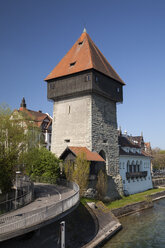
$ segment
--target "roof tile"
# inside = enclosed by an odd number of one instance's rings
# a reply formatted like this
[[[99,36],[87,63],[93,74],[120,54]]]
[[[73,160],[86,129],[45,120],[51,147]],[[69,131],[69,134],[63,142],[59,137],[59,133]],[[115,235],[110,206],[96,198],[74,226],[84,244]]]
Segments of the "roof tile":
[[[45,79],[45,81],[56,78],[61,77],[75,73],[90,69],[94,69],[110,77],[123,84],[125,84],[106,59],[94,43],[90,37],[86,32],[83,32],[80,37],[73,46],[57,65],[52,71]]]

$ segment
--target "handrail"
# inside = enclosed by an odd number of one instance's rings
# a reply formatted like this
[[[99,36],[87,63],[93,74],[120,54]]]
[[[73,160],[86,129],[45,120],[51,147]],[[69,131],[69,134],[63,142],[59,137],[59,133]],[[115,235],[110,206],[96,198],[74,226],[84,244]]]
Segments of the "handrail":
[[[79,202],[79,187],[78,185],[74,183],[68,182],[69,186],[76,192],[74,194],[66,199],[60,201],[48,206],[22,214],[21,216],[12,216],[5,218],[0,218],[0,237],[2,235],[1,234],[10,233],[19,229],[24,229],[40,223],[44,222],[61,214],[65,212],[74,206]]]

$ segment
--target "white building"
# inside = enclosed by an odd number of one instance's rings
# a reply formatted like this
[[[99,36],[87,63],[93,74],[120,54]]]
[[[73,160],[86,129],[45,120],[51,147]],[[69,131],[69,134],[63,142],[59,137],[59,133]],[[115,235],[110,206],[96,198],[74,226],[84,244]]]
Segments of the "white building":
[[[49,114],[45,113],[42,113],[42,111],[36,111],[30,110],[26,108],[26,103],[24,98],[23,97],[19,110],[17,110],[15,109],[12,114],[11,118],[20,119],[22,120],[22,116],[24,121],[24,123],[22,123],[26,131],[26,128],[30,127],[33,131],[38,129],[39,131],[40,129],[41,133],[39,133],[39,137],[36,139],[43,140],[44,140],[44,146],[49,150],[51,150],[51,144],[52,126],[52,118]]]
[[[145,191],[152,188],[151,165],[151,159],[150,155],[146,153],[143,149],[143,145],[142,147],[137,140],[136,136],[135,139],[131,136],[124,135],[120,134],[119,137],[119,168],[120,174],[122,178],[123,188],[125,195],[132,194]]]

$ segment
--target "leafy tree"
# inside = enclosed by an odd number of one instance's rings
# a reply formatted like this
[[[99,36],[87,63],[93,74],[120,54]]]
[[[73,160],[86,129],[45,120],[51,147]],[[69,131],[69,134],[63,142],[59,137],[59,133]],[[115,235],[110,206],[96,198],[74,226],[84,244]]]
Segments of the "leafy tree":
[[[90,162],[87,161],[84,153],[80,153],[77,157],[74,164],[69,162],[68,161],[65,165],[65,172],[67,179],[68,180],[76,182],[79,185],[80,189],[80,196],[82,196],[87,188],[88,184],[89,172],[90,166]]]
[[[102,171],[104,170],[100,170],[98,174],[98,180],[96,186],[98,199],[100,200],[104,200],[103,199],[106,194],[107,188],[107,176],[105,172]]]
[[[162,150],[158,148],[156,148],[152,150],[152,154],[153,158],[152,162],[154,170],[155,169],[164,169],[165,167],[165,150]]]
[[[24,158],[25,170],[28,175],[34,180],[38,178],[45,182],[54,183],[56,183],[57,178],[59,177],[60,169],[60,160],[52,153],[45,148],[43,147],[39,148],[32,148],[31,150],[24,154]]]
[[[41,144],[41,138],[39,141],[34,137],[34,132],[31,132],[31,125],[27,126],[27,122],[23,115],[19,116],[14,115],[8,106],[4,104],[0,106],[0,188],[3,193],[9,192],[11,188],[16,175],[15,171],[23,169],[20,166],[18,167],[19,164],[24,162],[23,159],[24,158],[23,154],[27,151],[29,147],[33,147],[38,145],[40,140]],[[39,130],[34,127],[36,132],[35,136],[38,135]]]
[[[21,126],[15,121],[11,119],[11,111],[7,105],[1,105],[0,108],[0,188],[4,194],[5,193],[11,190],[12,182],[15,177],[15,171],[18,169],[17,166],[19,163],[19,157],[21,152],[25,149],[26,143],[26,139],[24,131],[24,128]]]
[[[73,181],[73,175],[74,167],[74,163],[70,161],[67,161],[64,165],[64,169],[65,175],[68,181]]]

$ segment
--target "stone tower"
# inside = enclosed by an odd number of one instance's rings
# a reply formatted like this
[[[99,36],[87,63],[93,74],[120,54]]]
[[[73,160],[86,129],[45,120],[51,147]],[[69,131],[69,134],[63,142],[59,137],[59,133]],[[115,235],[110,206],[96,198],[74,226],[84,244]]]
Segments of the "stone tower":
[[[54,100],[54,103],[52,137],[51,151],[59,157],[67,146],[84,146],[91,150],[99,153],[106,161],[107,174],[117,177],[118,173],[119,155],[116,110],[116,102],[123,102],[123,93],[122,88],[124,84],[122,80],[114,70],[86,32],[85,30],[80,37],[69,51],[46,78],[47,84],[47,93],[48,99]]]

